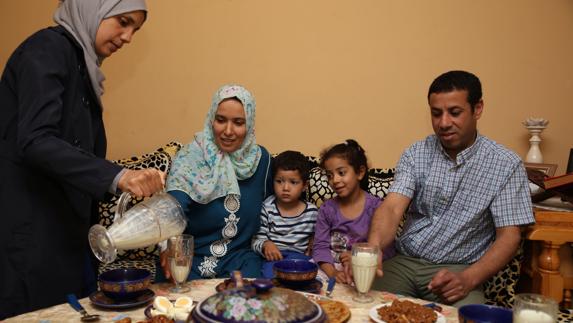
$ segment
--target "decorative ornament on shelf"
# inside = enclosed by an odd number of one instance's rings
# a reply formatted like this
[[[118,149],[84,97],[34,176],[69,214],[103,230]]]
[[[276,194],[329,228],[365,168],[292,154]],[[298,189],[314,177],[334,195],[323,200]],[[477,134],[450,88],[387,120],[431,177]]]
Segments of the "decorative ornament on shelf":
[[[543,130],[548,126],[549,121],[542,118],[536,118],[530,117],[523,122],[525,127],[529,132],[531,134],[531,138],[529,140],[530,144],[530,148],[525,158],[525,162],[534,163],[543,163],[543,157],[539,145],[541,141],[540,135]]]

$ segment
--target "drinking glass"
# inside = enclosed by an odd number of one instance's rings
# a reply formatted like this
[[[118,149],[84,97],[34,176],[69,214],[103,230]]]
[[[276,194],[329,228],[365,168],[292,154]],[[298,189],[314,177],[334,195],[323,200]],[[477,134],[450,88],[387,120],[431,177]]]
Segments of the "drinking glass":
[[[188,275],[191,269],[194,250],[194,240],[192,235],[183,234],[181,235],[174,236],[168,239],[167,257],[168,263],[175,285],[174,287],[170,288],[170,291],[176,293],[182,293],[187,292],[191,289],[184,284],[187,280]]]
[[[354,301],[361,303],[369,303],[373,301],[372,297],[368,295],[376,273],[380,252],[378,247],[372,246],[365,243],[357,243],[352,246],[352,256],[351,260],[353,275],[357,293],[353,298]]]
[[[513,323],[552,323],[557,322],[558,303],[554,299],[542,295],[529,293],[525,294],[519,294],[515,296],[515,301],[513,309]]]

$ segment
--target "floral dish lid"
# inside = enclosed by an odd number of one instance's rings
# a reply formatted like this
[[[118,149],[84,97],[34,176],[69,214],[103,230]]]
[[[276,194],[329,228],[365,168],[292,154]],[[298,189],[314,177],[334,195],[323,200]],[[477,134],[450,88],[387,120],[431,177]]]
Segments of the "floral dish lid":
[[[234,322],[239,323],[246,322],[250,323],[257,322],[278,322],[293,323],[326,322],[326,317],[321,307],[309,300],[303,295],[291,290],[272,286],[272,281],[265,279],[256,279],[248,286],[243,286],[240,273],[233,273],[237,288],[225,290],[211,296],[204,300],[195,307],[192,313],[193,322],[220,322],[229,323]]]

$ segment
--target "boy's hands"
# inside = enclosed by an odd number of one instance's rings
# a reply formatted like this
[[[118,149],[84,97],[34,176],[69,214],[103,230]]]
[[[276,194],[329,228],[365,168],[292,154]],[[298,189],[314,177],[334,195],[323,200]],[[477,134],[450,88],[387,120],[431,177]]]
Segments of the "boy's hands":
[[[343,266],[350,266],[351,264],[352,255],[350,251],[345,251],[341,253],[339,259]]]
[[[351,284],[352,283],[352,279],[350,279],[347,275],[344,270],[342,271],[338,271],[332,264],[324,262],[319,263],[320,270],[321,268],[326,274],[329,278],[333,277],[335,278],[337,283]]]
[[[348,284],[350,285],[352,281],[350,279],[350,282],[345,272],[343,271],[339,271],[337,270],[335,275],[336,281],[337,283],[341,283]]]
[[[267,261],[276,261],[284,259],[280,251],[276,246],[271,240],[268,240],[263,243],[262,251]]]

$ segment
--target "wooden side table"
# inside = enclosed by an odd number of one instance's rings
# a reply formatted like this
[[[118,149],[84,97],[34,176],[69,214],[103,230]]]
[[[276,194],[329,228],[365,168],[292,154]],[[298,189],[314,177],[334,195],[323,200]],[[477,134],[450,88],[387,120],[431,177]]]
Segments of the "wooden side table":
[[[526,239],[536,241],[537,246],[536,259],[532,259],[531,269],[532,273],[534,291],[553,298],[559,302],[563,302],[563,307],[571,308],[571,289],[573,289],[573,262],[571,248],[568,243],[573,241],[573,212],[563,212],[534,209],[536,223],[528,227],[526,231]]]

